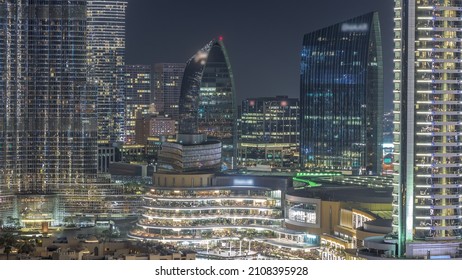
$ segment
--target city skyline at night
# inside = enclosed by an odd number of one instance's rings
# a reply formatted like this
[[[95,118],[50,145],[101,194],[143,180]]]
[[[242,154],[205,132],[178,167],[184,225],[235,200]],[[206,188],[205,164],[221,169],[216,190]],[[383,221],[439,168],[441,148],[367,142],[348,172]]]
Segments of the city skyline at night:
[[[295,260],[462,259],[462,11],[462,0],[396,0],[256,1],[184,0],[166,1],[132,0],[0,0],[0,259],[103,260],[214,259],[231,260]],[[268,265],[260,276],[274,272]]]
[[[316,3],[315,7],[308,1],[296,1],[265,3],[233,1],[231,2],[207,0],[199,5],[192,1],[167,1],[159,3],[145,0],[130,1],[127,11],[127,31],[126,58],[127,64],[143,64],[173,62],[186,62],[189,57],[207,41],[214,37],[223,36],[233,68],[236,90],[237,104],[249,96],[259,97],[283,95],[287,95],[292,98],[299,98],[299,74],[301,45],[304,34],[372,11],[379,12],[384,41],[384,68],[385,78],[384,87],[386,108],[391,109],[392,91],[392,69],[393,1],[375,1],[361,0],[349,1],[333,0]],[[172,19],[169,12],[174,12],[178,18]],[[207,6],[207,17],[200,16],[204,11]]]

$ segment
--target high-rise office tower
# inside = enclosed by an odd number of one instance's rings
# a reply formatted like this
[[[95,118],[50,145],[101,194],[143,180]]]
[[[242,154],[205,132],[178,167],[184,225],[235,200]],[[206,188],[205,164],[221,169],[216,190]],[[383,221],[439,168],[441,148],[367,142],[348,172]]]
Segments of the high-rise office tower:
[[[248,98],[242,101],[240,116],[238,143],[238,161],[240,165],[247,166],[258,164],[265,164],[282,167],[293,167],[298,166],[299,142],[300,129],[299,124],[299,100],[285,96],[275,96],[277,97]]]
[[[136,132],[135,143],[139,145],[147,145],[149,146],[153,144],[156,145],[161,144],[158,142],[166,142],[170,139],[175,139],[177,132],[177,125],[176,121],[168,117],[161,115],[154,114],[150,114],[145,116],[141,119],[137,119],[135,127]]]
[[[218,140],[222,142],[222,150],[223,162],[227,168],[232,168],[236,157],[236,145],[237,141],[236,124],[237,114],[235,100],[235,90],[233,76],[227,53],[221,37],[211,41],[200,50],[187,62],[184,74],[181,88],[180,105],[180,115],[179,130],[181,134],[188,134],[203,133],[207,134],[208,138]]]
[[[302,167],[326,169],[351,170],[355,173],[380,174],[382,149],[383,85],[383,75],[381,37],[378,17],[377,13],[371,12],[304,35],[301,57],[301,85],[300,100],[301,130],[300,151]]]
[[[462,43],[460,29],[462,22],[462,2],[458,0],[395,0],[394,114],[394,169],[395,177],[393,230],[398,242],[398,255],[410,258],[440,255],[453,257],[460,256],[462,210],[461,191],[462,117],[461,58]]]
[[[166,115],[176,121],[179,121],[179,105],[181,86],[181,81],[182,83],[184,69],[186,65],[185,63],[157,63],[154,65],[153,78],[153,86],[154,102],[156,111]]]
[[[0,179],[0,223],[8,223],[8,215],[18,218],[23,226],[35,228],[44,224],[60,225],[66,222],[77,223],[91,216],[102,217],[130,215],[136,212],[136,200],[126,196],[122,186],[111,184],[109,179],[99,177],[97,173],[97,90],[88,81],[88,55],[86,31],[87,17],[87,2],[79,0],[56,0],[52,1],[32,0],[0,0],[0,100]],[[4,193],[17,195],[13,199]]]
[[[110,145],[115,142],[124,140],[124,114],[125,108],[124,101],[124,92],[125,88],[124,79],[125,51],[125,14],[127,6],[127,0],[87,0],[87,29],[89,56],[89,75],[92,85],[96,86],[98,94],[97,103],[98,101],[98,145]]]
[[[97,129],[96,124],[96,95],[87,86],[86,13],[86,1],[64,0],[49,1],[27,0],[9,1],[0,1],[0,71],[2,79],[0,81],[0,104],[0,164],[1,174],[8,189],[21,194],[45,194],[54,193],[61,189],[86,183],[91,179],[96,178]]]
[[[151,86],[151,65],[126,65],[125,70],[125,81],[126,85],[125,94],[125,143],[130,144],[135,144],[135,124],[137,119],[141,119],[149,113],[150,105],[152,101]]]

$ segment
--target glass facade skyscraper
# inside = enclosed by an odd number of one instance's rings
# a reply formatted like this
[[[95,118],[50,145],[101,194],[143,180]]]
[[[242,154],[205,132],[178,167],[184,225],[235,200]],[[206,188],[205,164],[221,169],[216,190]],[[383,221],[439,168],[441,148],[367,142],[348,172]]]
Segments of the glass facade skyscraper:
[[[34,0],[0,0],[0,116],[0,224],[8,223],[8,216],[18,218],[23,227],[39,227],[44,223],[61,226],[67,219],[77,223],[81,219],[92,217],[121,217],[136,214],[137,195],[127,194],[121,185],[112,184],[108,178],[97,176],[97,89],[88,82],[87,15],[87,1],[75,0],[56,0],[52,1]]]
[[[394,194],[393,231],[398,243],[398,254],[409,258],[418,257],[431,257],[437,255],[460,257],[460,245],[462,237],[461,187],[462,183],[461,168],[462,103],[461,72],[461,54],[462,0],[395,0],[394,79]]]
[[[223,161],[227,168],[232,168],[236,154],[236,144],[237,140],[236,125],[237,116],[235,98],[235,90],[233,76],[227,53],[221,36],[219,39],[215,39],[210,42],[200,50],[187,62],[182,83],[180,99],[180,115],[179,130],[181,134],[188,134],[203,133],[207,135],[209,139],[221,140],[223,147],[222,151]]]
[[[239,119],[238,132],[238,164],[244,166],[251,166],[257,164],[264,164],[281,167],[298,167],[299,143],[300,128],[299,123],[299,100],[285,96],[277,96],[275,97],[249,98],[242,101]]]
[[[301,57],[301,87],[300,98],[301,132],[300,149],[301,163],[304,168],[350,170],[354,173],[380,174],[381,164],[381,155],[383,103],[383,71],[380,27],[377,13],[371,12],[304,35]]]
[[[125,52],[125,14],[127,6],[127,0],[87,0],[87,29],[89,56],[90,65],[89,72],[90,81],[97,89],[98,95],[97,99],[98,121],[98,145],[109,145],[115,142],[124,140],[125,85],[124,80]]]
[[[96,178],[97,158],[96,96],[87,85],[86,12],[86,2],[78,0],[62,0],[50,1],[26,0],[10,1],[0,1],[0,87],[0,171],[7,189],[19,194],[45,194],[54,193],[62,188],[86,183]]]
[[[184,63],[157,63],[154,65],[153,78],[153,88],[154,100],[156,111],[164,114],[176,121],[179,121],[179,104],[181,88],[181,81],[182,83],[184,69],[186,64]]]
[[[153,97],[151,91],[151,65],[126,65],[125,70],[125,81],[126,85],[125,94],[125,143],[130,144],[135,144],[135,124],[137,119],[140,120],[149,113]]]

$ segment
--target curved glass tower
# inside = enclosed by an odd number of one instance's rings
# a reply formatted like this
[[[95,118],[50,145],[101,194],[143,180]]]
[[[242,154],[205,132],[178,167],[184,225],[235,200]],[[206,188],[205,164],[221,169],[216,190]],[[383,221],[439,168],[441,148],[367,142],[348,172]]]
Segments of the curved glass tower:
[[[381,162],[381,155],[383,104],[383,74],[381,40],[378,17],[377,13],[369,13],[307,34],[304,37],[301,55],[301,87],[300,100],[301,130],[300,149],[302,166],[308,168],[351,170],[355,173],[364,171],[368,174],[380,174]]]
[[[394,233],[398,240],[399,255],[409,257],[430,257],[437,255],[460,257],[460,245],[462,237],[462,179],[461,175],[462,171],[462,113],[461,60],[462,36],[460,32],[462,25],[462,0],[395,0],[394,115],[394,170],[395,180],[393,224]]]
[[[187,63],[184,74],[182,83],[179,108],[180,110],[180,117],[179,130],[180,134],[191,134],[202,133],[206,134],[209,138],[221,141],[223,146],[223,162],[227,168],[232,168],[233,162],[236,155],[236,121],[237,117],[235,105],[235,90],[233,76],[227,53],[221,38],[211,41],[194,55]]]

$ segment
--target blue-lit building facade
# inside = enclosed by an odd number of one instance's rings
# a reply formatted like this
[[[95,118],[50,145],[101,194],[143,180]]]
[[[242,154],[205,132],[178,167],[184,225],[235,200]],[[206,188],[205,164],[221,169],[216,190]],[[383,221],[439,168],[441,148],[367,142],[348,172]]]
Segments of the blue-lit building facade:
[[[224,168],[232,168],[236,155],[236,144],[237,140],[236,125],[237,115],[235,97],[235,90],[232,72],[228,56],[222,38],[211,41],[194,55],[187,63],[185,69],[181,89],[179,109],[180,113],[179,134],[206,134],[210,140],[217,140],[222,142]]]
[[[377,13],[371,12],[304,35],[301,55],[300,108],[301,128],[300,153],[302,167],[320,169],[351,170],[353,174],[380,174],[382,149],[383,86],[383,74],[381,36],[378,17]]]

